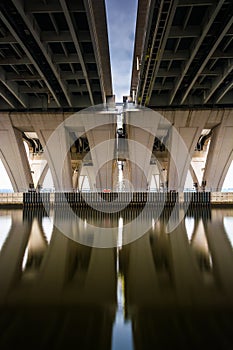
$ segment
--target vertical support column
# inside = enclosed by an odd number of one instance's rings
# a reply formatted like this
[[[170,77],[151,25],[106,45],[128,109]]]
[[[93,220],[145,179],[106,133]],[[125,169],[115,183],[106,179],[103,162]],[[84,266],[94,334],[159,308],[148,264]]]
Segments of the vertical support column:
[[[209,112],[201,111],[175,111],[173,117],[173,126],[169,141],[170,142],[169,146],[170,154],[168,174],[168,186],[169,190],[183,190],[191,160],[197,143],[206,122],[209,116]]]
[[[130,125],[128,135],[129,139],[128,146],[129,151],[130,167],[130,180],[133,187],[134,191],[147,191],[148,187],[149,168],[154,139],[154,136],[148,132],[139,128]]]
[[[82,160],[78,161],[77,168],[73,173],[72,177],[73,189],[76,190],[82,185],[82,181],[80,181],[80,176],[87,176],[91,192],[92,191],[96,189],[95,185],[96,181],[94,167],[92,166],[85,166],[85,164],[89,162],[91,163],[92,161],[91,156],[91,152],[88,152],[83,158]],[[83,131],[74,131],[77,138],[77,139],[81,137],[81,136],[85,134],[85,131],[83,126],[82,123],[81,124],[83,128]],[[72,129],[75,130],[75,128]]]
[[[0,113],[0,156],[5,167],[12,184],[13,188],[15,192],[22,192],[26,191],[29,187],[29,183],[33,183],[33,181],[27,156],[25,148],[23,143],[22,132],[19,130],[13,127],[10,118],[8,114]]]
[[[222,121],[220,125],[213,129],[213,134],[211,138],[209,151],[207,157],[203,179],[205,179],[207,183],[207,187],[209,187],[214,191],[221,191],[223,183],[225,179],[228,170],[230,166],[233,159],[233,114],[231,110],[226,111],[222,111]]]
[[[72,177],[72,181],[73,189],[76,191],[79,186],[79,180],[80,170],[80,166],[79,168],[74,170]]]
[[[136,191],[146,191],[149,186],[149,173],[150,163],[153,147],[155,137],[156,133],[160,120],[159,113],[156,119],[156,112],[148,111],[144,111],[136,112],[127,112],[128,146],[129,153],[130,175],[130,180],[135,192]]]
[[[69,148],[66,131],[65,127],[63,125],[57,129],[55,133],[53,129],[46,129],[42,127],[36,127],[36,132],[45,150],[45,156],[47,160],[49,168],[50,168],[56,191],[72,191],[73,188],[72,181],[71,160]]]
[[[113,169],[114,149],[115,143],[115,127],[114,123],[109,125],[105,125],[93,128],[93,129],[86,132],[89,143],[93,166],[93,170],[96,175],[96,188],[102,190],[107,188],[112,189],[113,187],[113,181],[112,177]]]

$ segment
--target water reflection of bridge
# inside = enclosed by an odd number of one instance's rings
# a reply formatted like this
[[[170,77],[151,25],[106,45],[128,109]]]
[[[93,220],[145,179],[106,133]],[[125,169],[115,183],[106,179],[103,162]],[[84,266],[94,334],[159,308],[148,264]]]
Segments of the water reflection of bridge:
[[[67,345],[67,339],[83,348],[90,348],[94,338],[97,349],[110,349],[111,335],[117,304],[117,248],[100,249],[82,245],[66,237],[52,224],[57,214],[64,221],[70,221],[70,215],[60,210],[50,213],[50,220],[45,212],[13,210],[15,211],[1,211],[1,216],[9,216],[11,220],[11,227],[2,246],[0,257],[0,272],[1,288],[0,292],[2,335],[1,345],[12,344],[17,334],[20,344],[24,344],[26,335],[34,349],[51,344],[60,347]],[[151,226],[147,233],[133,243],[119,247],[119,270],[121,274],[125,303],[125,317],[132,319],[135,349],[144,349],[150,345],[157,346],[176,344],[197,346],[202,341],[231,342],[232,336],[228,331],[232,322],[232,301],[233,284],[232,275],[233,261],[232,248],[223,224],[222,217],[232,215],[232,211],[215,209],[207,213],[203,211],[188,212],[184,221],[170,235],[164,232],[171,210],[164,209],[159,220],[153,220],[155,216],[154,210],[149,210],[142,216],[142,220],[150,220]],[[140,209],[113,214],[82,210],[77,211],[83,222],[111,227],[119,225],[120,216],[125,223],[140,215]],[[79,225],[78,230],[85,229]],[[168,340],[167,333],[171,335]]]

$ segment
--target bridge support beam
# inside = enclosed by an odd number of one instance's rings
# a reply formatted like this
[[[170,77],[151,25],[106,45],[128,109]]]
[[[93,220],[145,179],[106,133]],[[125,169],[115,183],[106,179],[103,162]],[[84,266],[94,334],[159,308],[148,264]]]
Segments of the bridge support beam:
[[[209,187],[214,191],[221,191],[227,172],[230,166],[233,159],[233,137],[232,139],[233,131],[233,117],[231,111],[223,111],[222,116],[222,121],[217,127],[213,129],[213,134],[211,138],[210,146],[209,151],[207,157],[203,178],[207,183],[207,187]]]
[[[72,191],[73,188],[72,179],[71,158],[69,148],[67,131],[64,125],[58,126],[64,121],[61,114],[57,119],[54,115],[54,120],[51,120],[51,115],[41,114],[36,118],[32,118],[32,124],[35,131],[45,151],[45,157],[47,161],[53,178],[54,186],[56,191]]]
[[[28,160],[25,148],[23,143],[22,132],[13,126],[10,117],[8,113],[0,113],[0,157],[6,169],[8,175],[11,181],[12,187],[15,192],[21,192],[26,191],[29,187],[29,183],[33,183],[32,176]]]
[[[168,168],[168,190],[178,190],[182,191],[184,187],[188,171],[195,148],[202,131],[208,119],[209,115],[206,111],[176,111],[172,112],[163,112],[164,117],[168,119],[174,127],[172,130],[170,137],[169,152],[170,154]]]
[[[106,114],[104,115],[91,113],[86,115],[83,119],[83,123],[84,127],[89,143],[92,166],[88,171],[89,175],[89,180],[91,180],[91,186],[94,190],[96,189],[101,191],[105,189],[113,189],[113,172],[114,152],[116,132],[116,127],[112,114]]]
[[[142,111],[136,113],[137,118],[135,124],[135,112],[128,112],[126,117],[127,121],[128,129],[128,147],[130,174],[130,181],[133,187],[134,191],[144,191],[148,190],[149,184],[149,177],[150,163],[153,146],[156,133],[160,120],[159,113],[157,118],[155,118],[155,112],[149,112],[146,110]]]
[[[88,169],[88,172],[94,171],[95,183],[94,187],[98,190],[111,189],[113,188],[113,183],[112,178],[113,168],[114,150],[115,128],[112,126],[105,126],[96,128],[87,132],[87,136],[89,143],[91,156],[93,165],[93,169]],[[89,178],[93,179],[93,173]]]

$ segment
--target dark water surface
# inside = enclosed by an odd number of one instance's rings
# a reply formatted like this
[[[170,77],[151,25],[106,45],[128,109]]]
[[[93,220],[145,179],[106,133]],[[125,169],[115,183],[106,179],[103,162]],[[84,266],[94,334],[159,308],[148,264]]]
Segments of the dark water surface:
[[[233,349],[233,208],[225,209],[214,209],[204,208],[188,211],[178,227],[171,233],[166,233],[166,226],[170,213],[169,209],[164,209],[158,221],[154,211],[151,207],[142,216],[138,225],[145,220],[149,223],[149,230],[140,238],[129,244],[124,245],[124,231],[125,223],[129,222],[140,213],[136,210],[125,210],[120,213],[111,214],[82,209],[77,212],[83,224],[79,224],[60,209],[55,212],[48,213],[38,210],[0,210],[0,349],[76,349],[120,349]],[[117,247],[109,248],[94,248],[99,227],[108,228],[118,228]],[[69,238],[52,225],[57,215],[68,231]],[[80,237],[85,237],[89,246],[78,243]],[[91,221],[92,227],[87,226]]]

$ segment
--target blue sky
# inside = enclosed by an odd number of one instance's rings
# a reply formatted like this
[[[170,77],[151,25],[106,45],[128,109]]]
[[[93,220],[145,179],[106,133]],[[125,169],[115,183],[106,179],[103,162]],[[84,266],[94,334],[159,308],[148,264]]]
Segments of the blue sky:
[[[116,102],[122,102],[122,97],[129,94],[130,89],[132,66],[134,46],[135,29],[136,23],[137,6],[138,0],[106,0],[106,7],[108,27],[109,44],[111,64],[113,88],[113,91],[116,96]]]

